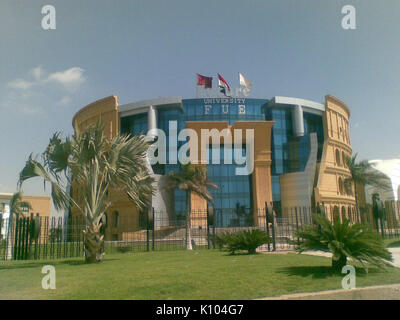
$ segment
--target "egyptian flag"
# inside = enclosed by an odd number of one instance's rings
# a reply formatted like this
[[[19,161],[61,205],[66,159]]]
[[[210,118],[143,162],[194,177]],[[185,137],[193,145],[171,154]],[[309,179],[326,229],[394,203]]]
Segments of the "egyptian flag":
[[[205,89],[210,88],[212,88],[212,77],[208,77],[198,74],[197,73],[198,80],[197,85],[200,86],[204,86]]]
[[[227,90],[230,94],[230,87],[228,83],[225,80],[220,74],[216,74],[218,75],[218,83],[220,90],[220,92],[224,94],[225,96],[229,96]]]

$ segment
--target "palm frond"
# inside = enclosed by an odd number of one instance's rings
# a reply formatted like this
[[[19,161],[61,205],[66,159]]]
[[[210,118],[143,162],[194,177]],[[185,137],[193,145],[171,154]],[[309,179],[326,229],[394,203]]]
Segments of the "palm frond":
[[[381,266],[392,260],[391,254],[386,248],[379,234],[370,230],[367,226],[360,224],[350,224],[349,220],[345,219],[341,222],[339,217],[335,216],[332,223],[324,216],[318,215],[314,215],[313,220],[315,224],[303,227],[296,232],[297,241],[293,241],[296,245],[296,251],[301,252],[308,250],[318,250],[332,253],[334,259],[343,256],[350,258],[363,264],[368,263],[373,264],[377,266]]]

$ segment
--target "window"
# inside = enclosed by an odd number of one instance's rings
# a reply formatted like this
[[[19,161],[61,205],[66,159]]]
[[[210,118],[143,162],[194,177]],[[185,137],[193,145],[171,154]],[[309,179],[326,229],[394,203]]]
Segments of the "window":
[[[339,211],[339,207],[338,206],[334,206],[333,213],[333,217],[339,217],[339,213],[340,215]]]
[[[119,213],[118,211],[114,211],[113,214],[112,218],[113,220],[113,227],[119,227],[120,221]]]
[[[341,211],[342,220],[343,222],[346,218],[346,209],[343,205]]]
[[[342,162],[344,167],[347,167],[346,162],[346,156],[343,150],[342,152]]]
[[[343,196],[344,192],[344,183],[342,178],[340,177],[339,176],[338,182],[339,186],[339,190],[340,194],[342,194]]]
[[[344,181],[344,184],[345,192],[347,195],[352,196],[353,194],[353,184],[350,178],[346,178]]]
[[[335,154],[336,164],[337,166],[341,166],[341,162],[340,151],[337,149],[336,148]]]

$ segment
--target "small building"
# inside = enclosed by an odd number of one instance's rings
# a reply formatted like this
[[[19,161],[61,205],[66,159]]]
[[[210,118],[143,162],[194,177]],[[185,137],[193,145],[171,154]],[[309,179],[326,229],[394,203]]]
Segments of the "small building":
[[[24,212],[24,216],[29,218],[32,213],[35,217],[38,213],[40,217],[50,217],[51,198],[46,196],[36,196],[22,195],[22,201],[29,202],[32,208],[31,210],[25,209]],[[1,230],[1,234],[5,239],[5,223],[10,217],[10,201],[13,195],[12,193],[0,193],[0,220],[3,221]]]

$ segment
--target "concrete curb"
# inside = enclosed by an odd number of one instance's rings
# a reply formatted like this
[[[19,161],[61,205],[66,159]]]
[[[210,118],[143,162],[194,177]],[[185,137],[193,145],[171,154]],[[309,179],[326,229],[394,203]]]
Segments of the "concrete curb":
[[[268,297],[255,300],[400,300],[400,284],[393,284],[391,285],[384,285],[365,287],[348,290],[343,289],[323,291],[308,293],[302,293],[278,296],[279,297]]]

